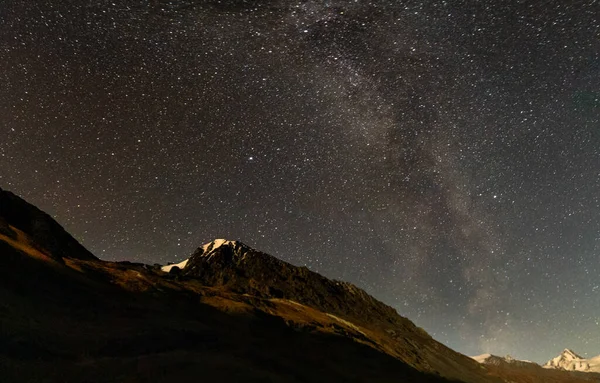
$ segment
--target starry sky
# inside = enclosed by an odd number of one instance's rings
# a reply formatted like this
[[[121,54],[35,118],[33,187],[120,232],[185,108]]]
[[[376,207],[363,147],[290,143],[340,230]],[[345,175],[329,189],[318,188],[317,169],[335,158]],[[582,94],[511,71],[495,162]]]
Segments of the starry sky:
[[[158,263],[183,260],[200,245],[215,238],[237,239],[297,265],[304,265],[328,277],[352,281],[428,331],[434,338],[467,355],[491,353],[544,362],[568,347],[585,356],[600,355],[600,4],[597,0],[405,1],[217,1],[213,0],[35,1],[3,0],[0,11],[0,186],[16,193],[51,214],[90,250],[103,259]]]

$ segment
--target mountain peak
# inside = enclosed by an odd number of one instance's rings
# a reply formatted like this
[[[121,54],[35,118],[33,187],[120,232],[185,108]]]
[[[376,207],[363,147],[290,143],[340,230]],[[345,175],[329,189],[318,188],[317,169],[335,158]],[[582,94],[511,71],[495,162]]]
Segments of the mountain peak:
[[[506,365],[511,365],[523,367],[528,367],[537,366],[537,364],[527,360],[520,360],[516,359],[509,355],[502,357],[487,353],[482,355],[474,356],[470,357],[481,364],[488,365],[493,365],[497,366]]]
[[[572,359],[584,359],[569,348],[565,348],[562,353],[561,355],[563,355]]]
[[[189,259],[179,263],[161,267],[163,271],[169,272],[177,266],[182,277],[198,279],[208,286],[217,287],[237,293],[248,294],[264,298],[278,298],[292,301],[347,319],[362,321],[367,318],[389,324],[400,322],[404,325],[414,327],[398,315],[394,309],[378,301],[359,288],[349,283],[328,279],[310,270],[306,267],[296,266],[263,252],[257,250],[239,241],[220,238],[205,244],[198,248]]]
[[[560,355],[550,360],[542,366],[545,368],[566,370],[573,371],[587,371],[585,372],[593,371],[595,372],[600,371],[600,367],[596,358],[586,359],[582,357],[570,349],[565,348]]]
[[[476,356],[475,356],[470,357],[479,363],[484,364],[485,364],[487,360],[494,356],[493,355],[488,353],[487,353]]]
[[[239,245],[246,247],[249,247],[237,241],[233,241],[220,238],[222,239],[216,239],[210,242],[205,244],[201,247],[205,252],[210,251],[222,246],[226,246],[235,247]]]
[[[186,268],[193,268],[193,266],[189,266],[191,258],[200,257],[210,259],[216,256],[218,259],[218,254],[223,253],[229,253],[233,256],[242,256],[247,253],[255,250],[239,241],[234,241],[220,238],[222,239],[216,239],[199,247],[191,257],[181,262],[167,265],[161,267],[162,271],[167,272],[171,272],[175,268],[182,270]]]
[[[242,256],[249,252],[257,252],[249,246],[241,242],[232,240],[220,239],[216,239],[210,242],[205,244],[198,248],[194,254],[195,256],[210,257],[216,252],[221,251],[225,249],[229,249],[233,255]]]

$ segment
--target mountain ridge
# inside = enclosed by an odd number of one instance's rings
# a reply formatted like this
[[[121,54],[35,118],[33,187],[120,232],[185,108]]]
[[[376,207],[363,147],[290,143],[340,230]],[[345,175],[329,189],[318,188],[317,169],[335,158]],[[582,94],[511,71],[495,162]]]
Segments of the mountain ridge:
[[[501,357],[489,353],[471,357],[476,361],[490,370],[495,375],[500,377],[506,382],[540,382],[549,383],[554,382],[558,383],[585,382],[600,382],[600,375],[590,371],[585,372],[574,370],[570,370],[559,368],[549,368],[534,362],[523,360],[514,359],[509,355]],[[572,350],[565,349],[563,353],[568,352],[569,354],[576,355]]]
[[[498,382],[493,378],[487,378],[474,362],[438,343],[392,309],[350,285],[331,281],[305,268],[300,268],[236,242],[218,241],[197,249],[183,270],[166,272],[159,267],[136,263],[102,261],[89,253],[52,218],[13,194],[2,191],[0,217],[3,232],[0,236],[0,256],[5,265],[0,270],[0,341],[0,380],[9,382],[68,381],[112,382],[119,376],[134,376],[143,372],[156,381],[172,381],[173,377],[184,374],[180,381],[195,381],[199,372],[213,380],[237,382],[243,375],[247,381],[299,382],[314,381],[395,381],[399,376],[410,382]],[[392,316],[398,336],[365,322],[359,323],[361,312],[352,313],[352,308],[335,294],[350,294],[361,299],[363,310]],[[313,281],[317,285],[307,297],[298,294]],[[232,278],[239,264],[246,267],[240,278]],[[295,282],[287,289],[272,280],[286,281]],[[221,367],[226,360],[230,366],[225,370]]]
[[[75,239],[59,224],[49,215],[11,192],[4,190],[0,187],[0,234],[13,238],[17,235],[11,228],[15,228],[25,233],[30,237],[40,250],[46,251],[55,260],[61,262],[63,257],[87,260],[91,260],[98,259]]]
[[[295,266],[237,241],[218,239],[199,247],[189,258],[178,264],[165,266],[100,260],[88,252],[51,217],[11,193],[2,191],[0,198],[0,255],[5,267],[0,268],[0,341],[0,380],[26,382],[110,382],[126,378],[157,382],[196,381],[200,375],[210,381],[303,382],[311,381],[370,382],[437,382],[500,383],[508,377],[516,383],[530,383],[531,372],[507,372],[493,365],[483,365],[439,343],[408,319],[352,284],[329,279],[304,267]],[[584,382],[577,373],[539,368],[547,382]]]
[[[184,267],[174,273],[199,278],[207,285],[225,287],[239,293],[250,293],[265,297],[293,299],[325,311],[331,311],[356,318],[357,314],[351,314],[357,310],[356,306],[339,308],[340,304],[333,304],[327,299],[351,296],[357,300],[369,304],[375,305],[379,316],[394,316],[398,315],[395,309],[379,301],[358,287],[348,282],[330,279],[310,270],[306,267],[296,266],[263,252],[257,250],[239,241],[232,241],[224,239],[217,239],[199,247],[185,263]],[[311,292],[311,296],[305,297],[307,287]],[[340,298],[341,302],[346,298]]]

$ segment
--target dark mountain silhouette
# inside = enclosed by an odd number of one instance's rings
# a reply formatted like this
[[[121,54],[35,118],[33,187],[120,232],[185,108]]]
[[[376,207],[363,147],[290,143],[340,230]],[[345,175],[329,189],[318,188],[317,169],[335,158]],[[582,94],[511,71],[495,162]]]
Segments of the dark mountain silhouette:
[[[453,351],[432,339],[425,331],[417,327],[409,320],[400,316],[394,309],[373,298],[363,290],[349,283],[328,279],[304,267],[298,267],[256,250],[240,242],[218,239],[197,249],[182,269],[176,273],[199,280],[204,285],[217,287],[232,292],[270,299],[285,299],[320,311],[358,331],[359,338],[370,343],[375,347],[421,370],[445,375],[454,378],[475,381],[479,372],[471,359]]]
[[[68,233],[52,218],[47,214],[10,192],[0,189],[0,233],[9,237],[15,238],[16,233],[8,227],[15,228],[27,234],[33,244],[41,250],[46,250],[48,255],[59,262],[63,257],[86,260],[98,259],[80,244]]]
[[[305,268],[297,267],[238,242],[216,240],[198,249],[186,262],[161,268],[132,262],[108,262],[97,259],[69,235],[51,217],[9,192],[0,191],[0,378],[2,382],[189,382],[193,381],[250,382],[502,382],[499,372],[451,350],[437,342],[407,319],[352,284],[330,280]],[[517,375],[510,378],[515,382],[530,382],[531,375]],[[552,376],[572,376],[563,371],[546,370]]]
[[[394,309],[373,298],[361,289],[347,282],[330,280],[304,267],[297,267],[265,253],[256,250],[238,241],[221,240],[214,241],[196,250],[181,272],[182,275],[198,278],[206,285],[224,287],[233,292],[258,296],[266,298],[285,298],[330,313],[361,322],[368,318],[368,322],[384,325],[412,325],[411,322],[399,316]]]

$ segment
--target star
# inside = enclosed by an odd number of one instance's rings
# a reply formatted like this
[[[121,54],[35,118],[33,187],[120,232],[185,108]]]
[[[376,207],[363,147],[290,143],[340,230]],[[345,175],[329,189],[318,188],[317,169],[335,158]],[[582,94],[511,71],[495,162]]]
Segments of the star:
[[[556,354],[555,346],[572,347],[582,354],[598,355],[600,304],[597,285],[600,220],[600,146],[598,142],[598,2],[530,1],[527,5],[425,1],[324,2],[309,0],[265,5],[261,2],[196,2],[195,7],[148,8],[144,1],[134,0],[126,9],[116,3],[69,4],[62,0],[30,3],[6,0],[0,4],[3,22],[0,112],[0,185],[52,214],[91,251],[104,259],[164,264],[188,257],[200,244],[222,237],[239,240],[297,265],[304,265],[326,276],[355,283],[456,350],[473,356],[487,352],[543,362]],[[587,339],[571,337],[574,321]],[[572,310],[574,295],[588,302]]]

